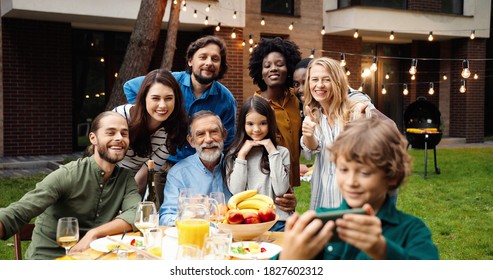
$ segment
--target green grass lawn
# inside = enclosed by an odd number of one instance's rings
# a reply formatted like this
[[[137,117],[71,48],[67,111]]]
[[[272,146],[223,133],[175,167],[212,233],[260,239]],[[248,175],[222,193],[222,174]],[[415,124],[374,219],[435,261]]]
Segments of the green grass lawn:
[[[434,171],[432,149],[428,154],[428,177],[424,179],[424,150],[408,150],[414,159],[414,171],[399,191],[397,206],[399,209],[422,218],[433,232],[433,239],[439,249],[441,259],[454,260],[493,260],[493,148],[470,148],[466,149],[437,149],[437,162],[442,174],[436,175]],[[22,179],[0,179],[0,207],[4,207],[17,200],[27,191],[34,188],[36,182],[42,179],[43,175]],[[309,208],[310,192],[310,186],[308,182],[302,182],[302,186],[294,188],[298,201],[297,211],[303,213]],[[13,238],[6,241],[0,241],[0,259],[13,259],[13,247],[8,244],[13,244]]]

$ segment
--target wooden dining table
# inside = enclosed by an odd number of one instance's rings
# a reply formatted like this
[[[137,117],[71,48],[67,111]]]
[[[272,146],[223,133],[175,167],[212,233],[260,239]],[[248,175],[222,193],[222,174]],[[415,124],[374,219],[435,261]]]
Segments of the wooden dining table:
[[[65,256],[57,258],[57,260],[69,260],[86,259],[94,260],[99,257],[103,256],[98,260],[118,260],[118,257],[116,253],[112,253],[102,256],[102,255],[106,253],[89,248],[78,255],[74,255],[74,257],[69,256]],[[269,231],[251,241],[266,242],[281,246],[283,242],[284,232],[271,232]],[[137,260],[138,257],[136,252],[129,252],[127,260]],[[140,232],[130,232],[125,235],[128,236],[142,236]],[[168,228],[165,226],[160,226],[164,236],[166,236],[165,230]],[[229,258],[233,260],[239,258],[231,257]],[[248,240],[241,240],[244,242],[248,242]],[[167,249],[163,246],[163,251]],[[233,240],[234,243],[238,240]],[[119,238],[116,235],[115,238]]]

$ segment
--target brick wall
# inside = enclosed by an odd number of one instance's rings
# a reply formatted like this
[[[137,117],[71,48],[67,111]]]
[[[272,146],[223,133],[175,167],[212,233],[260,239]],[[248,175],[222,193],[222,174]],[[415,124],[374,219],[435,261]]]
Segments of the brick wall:
[[[441,9],[441,1],[449,1],[447,0],[409,0],[408,3],[408,10],[420,12],[425,12],[440,13]]]
[[[324,35],[322,43],[322,50],[339,51],[343,52],[348,54],[345,55],[347,66],[352,74],[348,78],[349,85],[354,88],[358,88],[362,81],[361,74],[362,55],[349,55],[352,54],[360,54],[362,49],[362,39],[354,39],[353,37],[343,36],[334,36]],[[328,52],[322,54],[325,56],[330,57],[339,61],[341,57],[340,53]]]
[[[6,18],[2,18],[3,31],[3,39],[4,125],[4,156],[53,154],[68,153],[72,152],[72,67],[71,44],[71,24],[22,20]]]
[[[459,89],[461,82],[462,61],[452,61],[451,66],[452,72],[450,104],[450,136],[455,137],[465,137],[467,143],[484,142],[484,108],[485,84],[484,80],[485,72],[485,63],[484,59],[486,52],[486,39],[476,39],[474,40],[464,39],[453,40],[453,57],[466,58],[470,59],[470,68],[472,72],[471,78],[465,79],[467,89],[466,93],[460,93]],[[480,79],[474,80],[472,75],[477,71]],[[476,61],[472,59],[482,59]]]

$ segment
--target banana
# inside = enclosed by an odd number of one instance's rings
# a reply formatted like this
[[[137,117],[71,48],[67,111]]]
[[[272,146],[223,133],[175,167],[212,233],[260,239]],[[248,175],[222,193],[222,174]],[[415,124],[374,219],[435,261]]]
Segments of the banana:
[[[274,205],[274,202],[272,198],[266,195],[260,194],[257,193],[257,194],[250,198],[248,199],[255,199],[264,201],[266,203],[271,207]]]
[[[231,209],[237,209],[237,204],[257,194],[258,193],[257,190],[247,190],[238,193],[232,196],[228,201],[228,208]]]
[[[239,210],[243,215],[249,213],[253,213],[257,214],[258,213],[258,209],[244,208],[246,209],[239,209]]]
[[[251,199],[249,198],[238,203],[237,206],[238,209],[255,209],[257,210],[263,207],[270,207],[265,201],[256,199]]]

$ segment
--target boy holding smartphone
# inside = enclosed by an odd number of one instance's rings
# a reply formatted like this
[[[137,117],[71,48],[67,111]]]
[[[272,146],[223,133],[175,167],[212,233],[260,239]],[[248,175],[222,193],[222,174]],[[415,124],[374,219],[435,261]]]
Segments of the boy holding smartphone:
[[[397,189],[411,170],[411,157],[407,154],[405,141],[393,122],[372,118],[368,118],[350,122],[329,149],[336,166],[336,180],[343,197],[343,202],[337,210],[360,208],[364,209],[368,215],[354,214],[345,214],[340,218],[323,223],[315,211],[309,210],[301,216],[296,213],[286,221],[285,243],[279,259],[395,259],[439,259],[438,251],[432,240],[430,231],[421,219],[397,210],[388,196],[388,192]],[[342,242],[333,242],[334,229]],[[327,212],[335,209],[319,208],[317,212]]]

